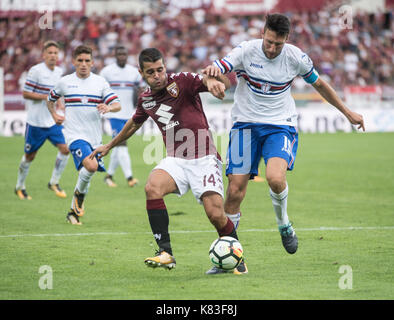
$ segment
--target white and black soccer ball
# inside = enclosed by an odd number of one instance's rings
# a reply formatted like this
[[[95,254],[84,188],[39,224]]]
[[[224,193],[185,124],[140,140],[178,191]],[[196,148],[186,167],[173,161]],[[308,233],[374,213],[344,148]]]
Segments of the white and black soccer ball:
[[[209,258],[213,265],[219,268],[226,270],[231,270],[235,268],[239,265],[242,260],[243,256],[243,249],[240,243],[237,239],[228,236],[224,236],[214,240],[210,247],[209,252]]]

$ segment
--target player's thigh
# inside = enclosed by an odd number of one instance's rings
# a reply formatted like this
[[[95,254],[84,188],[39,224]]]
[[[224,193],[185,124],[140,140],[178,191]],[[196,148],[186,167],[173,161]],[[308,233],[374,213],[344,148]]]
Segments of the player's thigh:
[[[73,157],[74,162],[75,166],[78,171],[84,166],[88,171],[92,172],[97,171],[105,171],[104,163],[102,159],[98,159],[97,155],[93,160],[89,159],[89,155],[93,152],[93,148],[87,141],[81,140],[76,140],[70,144],[69,149]]]
[[[171,179],[167,179],[170,183],[167,189],[164,194],[170,193],[174,193],[180,196],[186,193],[189,189],[189,185],[184,171],[183,164],[184,160],[173,157],[167,157],[162,159],[158,165],[152,170],[151,175],[156,175],[156,172],[164,171],[163,175],[166,176],[168,175]],[[146,185],[149,187],[152,186],[154,182],[155,182],[153,178],[147,181],[151,183]]]
[[[261,138],[258,132],[258,127],[252,124],[236,123],[230,131],[229,143],[227,153],[226,175],[232,174],[237,175],[250,175],[249,178],[252,178],[256,175],[258,175],[258,167],[261,156],[261,147],[262,145]]]
[[[168,194],[173,193],[177,190],[177,186],[175,181],[171,175],[166,171],[162,169],[155,169],[151,171],[146,184],[145,189],[146,195],[148,200],[160,198]]]
[[[207,193],[215,193],[219,195],[223,202],[224,194],[223,184],[222,169],[222,163],[216,156],[212,155],[207,156],[202,158],[191,160],[183,160],[187,163],[186,172],[187,178],[190,185],[190,188],[197,201],[202,205],[202,197]]]
[[[269,159],[274,158],[280,158],[286,161],[287,165],[286,170],[292,170],[294,166],[298,145],[298,134],[293,126],[286,128],[280,128],[275,132],[268,135],[265,140],[262,147],[262,155],[267,166]]]
[[[47,138],[47,128],[43,128],[32,126],[28,124],[26,125],[25,136],[25,141],[24,150],[25,154],[35,154],[41,147],[44,143]],[[34,158],[34,155],[30,157]]]
[[[48,133],[47,137],[50,142],[59,149],[59,151],[63,153],[63,154],[67,154],[68,153],[68,149],[65,140],[62,130],[63,126],[54,124],[55,125],[48,129]]]

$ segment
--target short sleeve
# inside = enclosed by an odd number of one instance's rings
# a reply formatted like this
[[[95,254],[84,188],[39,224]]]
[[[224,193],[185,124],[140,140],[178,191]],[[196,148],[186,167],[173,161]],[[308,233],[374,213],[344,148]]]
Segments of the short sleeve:
[[[118,97],[110,87],[109,83],[104,79],[103,80],[103,84],[102,97],[103,103],[109,105],[115,102],[120,102],[119,98]]]
[[[145,112],[143,107],[142,104],[142,100],[140,97],[138,100],[136,111],[132,117],[132,119],[135,123],[140,124],[144,122],[148,119],[149,115]]]
[[[225,56],[225,57],[221,59],[215,60],[213,64],[219,68],[223,74],[231,72],[237,69],[242,68],[243,63],[242,62],[242,58],[244,47],[245,47],[247,42],[245,41],[239,45],[231,50],[230,53]]]
[[[37,90],[39,77],[39,73],[37,69],[37,68],[32,67],[29,71],[27,75],[23,89],[23,91],[32,92],[36,92]]]
[[[57,101],[60,97],[64,95],[63,88],[63,78],[59,80],[55,86],[50,92],[47,99],[49,101],[53,101],[53,102]]]

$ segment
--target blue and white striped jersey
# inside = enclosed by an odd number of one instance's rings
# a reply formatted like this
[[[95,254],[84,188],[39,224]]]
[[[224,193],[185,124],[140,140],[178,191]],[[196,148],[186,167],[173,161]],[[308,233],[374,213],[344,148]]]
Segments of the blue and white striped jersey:
[[[31,67],[28,73],[23,89],[23,91],[49,95],[50,91],[60,79],[63,73],[62,69],[56,66],[55,66],[54,70],[49,69],[46,64],[42,62]],[[47,108],[45,100],[36,100],[26,99],[25,105],[27,110],[27,123],[33,126],[45,128],[49,128],[55,124],[53,119]]]
[[[255,39],[257,40],[245,41],[231,51],[227,56],[222,59],[214,61],[214,65],[218,66],[223,73],[235,71],[237,76],[238,82],[234,97],[234,104],[232,110],[232,118],[233,122],[244,122],[261,123],[296,126],[297,124],[297,114],[294,100],[290,92],[291,84],[294,78],[301,75],[307,83],[313,83],[317,80],[318,75],[309,56],[295,46],[290,44],[285,44],[280,54],[275,59],[268,59],[263,52],[263,39]]]
[[[48,99],[51,101],[55,101],[63,95],[65,102],[65,115],[64,128],[63,132],[68,145],[75,141],[80,139],[89,142],[94,149],[102,143],[102,126],[100,113],[98,112],[97,105],[101,103],[109,104],[120,101],[117,96],[110,87],[107,81],[101,76],[91,73],[89,77],[84,79],[79,78],[75,73],[62,77],[55,87],[50,92]]]
[[[113,113],[108,113],[104,115],[107,118],[113,118],[127,120],[133,115],[135,111],[134,100],[134,94],[136,94],[136,88],[139,88],[144,83],[138,69],[128,64],[126,64],[124,68],[119,67],[116,63],[114,63],[107,66],[101,70],[100,75],[104,77],[109,83],[112,90],[116,93],[120,100],[122,108],[119,112]]]

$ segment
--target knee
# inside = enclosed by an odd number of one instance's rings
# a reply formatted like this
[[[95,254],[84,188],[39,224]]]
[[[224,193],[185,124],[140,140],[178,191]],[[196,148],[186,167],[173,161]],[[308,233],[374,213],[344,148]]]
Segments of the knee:
[[[146,197],[148,200],[151,199],[158,199],[163,198],[164,195],[160,192],[160,188],[153,183],[148,181],[146,185],[145,186],[145,191]]]
[[[282,192],[285,189],[286,185],[286,179],[282,175],[276,174],[272,174],[274,175],[267,175],[266,178],[269,185],[269,186],[273,192],[278,193]]]
[[[66,156],[67,155],[69,154],[69,150],[67,146],[68,145],[62,145],[58,147],[60,153]]]
[[[25,160],[28,162],[30,162],[34,160],[36,155],[36,152],[32,152],[34,153],[25,154]]]
[[[96,172],[98,168],[98,163],[94,161],[88,161],[83,164],[86,170],[92,173]]]

